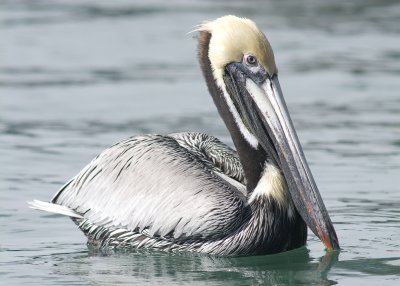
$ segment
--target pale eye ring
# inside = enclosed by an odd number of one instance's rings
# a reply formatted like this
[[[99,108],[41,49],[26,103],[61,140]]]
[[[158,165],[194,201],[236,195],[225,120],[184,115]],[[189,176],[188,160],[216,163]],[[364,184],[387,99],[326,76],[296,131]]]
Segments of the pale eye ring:
[[[248,54],[244,56],[245,63],[250,66],[256,66],[258,63],[257,59],[254,55],[250,54]]]

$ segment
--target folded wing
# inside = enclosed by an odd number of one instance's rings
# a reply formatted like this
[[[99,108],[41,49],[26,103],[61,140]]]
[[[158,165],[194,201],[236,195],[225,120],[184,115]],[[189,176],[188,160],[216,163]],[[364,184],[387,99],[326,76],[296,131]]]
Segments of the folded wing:
[[[180,133],[168,136],[150,135],[129,138],[111,147],[100,154],[73,179],[59,191],[53,199],[52,203],[65,206],[79,214],[94,225],[116,229],[121,228],[137,232],[144,232],[151,236],[171,238],[175,240],[188,240],[200,238],[218,238],[230,233],[240,225],[246,217],[247,207],[246,202],[243,170],[238,159],[236,152],[215,138],[204,134],[196,133]]]

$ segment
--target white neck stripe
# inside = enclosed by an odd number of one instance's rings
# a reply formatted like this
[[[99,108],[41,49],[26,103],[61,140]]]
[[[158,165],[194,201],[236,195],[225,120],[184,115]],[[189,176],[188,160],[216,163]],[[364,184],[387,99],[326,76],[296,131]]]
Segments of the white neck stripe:
[[[230,111],[231,112],[236,123],[239,128],[240,132],[243,136],[244,138],[250,145],[252,148],[257,149],[259,143],[257,139],[245,126],[231,98],[226,90],[225,86],[222,86],[221,88],[226,102]]]

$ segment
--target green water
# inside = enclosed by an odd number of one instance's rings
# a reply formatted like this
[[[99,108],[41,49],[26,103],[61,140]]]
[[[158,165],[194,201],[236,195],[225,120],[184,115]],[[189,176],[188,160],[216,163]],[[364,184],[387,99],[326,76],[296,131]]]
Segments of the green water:
[[[199,285],[399,285],[400,280],[400,51],[400,3],[396,1],[361,0],[339,1],[143,1],[13,1],[0,1],[0,266],[0,281],[6,285],[180,285],[184,284]],[[99,152],[113,143],[135,134],[186,131],[207,132],[230,144],[230,138],[216,111],[202,79],[196,58],[196,40],[194,34],[187,34],[197,23],[227,14],[245,16],[255,20],[267,35],[274,49],[283,92],[310,166],[335,226],[342,248],[341,253],[326,253],[320,241],[311,233],[306,247],[286,253],[270,256],[225,258],[203,255],[162,253],[150,251],[102,254],[90,252],[86,247],[84,237],[69,219],[28,209],[26,201],[34,199],[48,200],[64,182],[73,176]]]

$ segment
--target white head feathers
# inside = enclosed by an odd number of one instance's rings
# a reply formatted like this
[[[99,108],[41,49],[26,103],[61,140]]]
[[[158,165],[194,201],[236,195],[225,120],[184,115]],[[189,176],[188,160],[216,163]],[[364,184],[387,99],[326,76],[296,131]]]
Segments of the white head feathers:
[[[250,53],[257,57],[258,61],[263,65],[265,70],[271,75],[275,74],[277,70],[272,49],[266,37],[253,21],[247,19],[229,15],[217,19],[200,25],[197,31],[206,31],[210,33],[211,37],[209,47],[209,57],[212,67],[214,76],[219,87],[223,86],[223,79],[224,67],[231,62],[240,62],[244,54]]]

